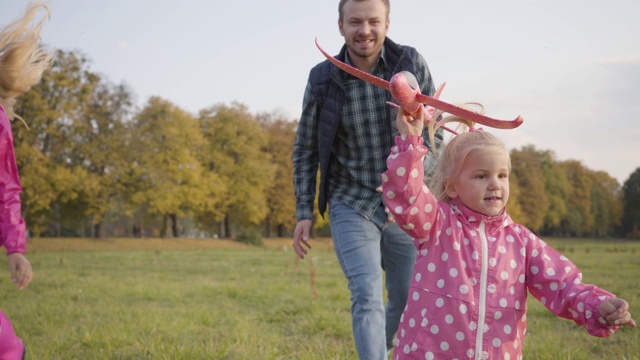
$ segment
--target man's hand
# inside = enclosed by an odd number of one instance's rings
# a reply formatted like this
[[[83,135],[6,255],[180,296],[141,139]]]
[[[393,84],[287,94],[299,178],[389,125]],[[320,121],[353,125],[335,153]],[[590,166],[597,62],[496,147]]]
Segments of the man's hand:
[[[310,249],[312,248],[309,242],[309,235],[311,227],[312,222],[309,218],[309,220],[302,220],[298,222],[294,231],[293,247],[297,255],[302,259],[304,259],[304,256],[308,253],[306,248]]]
[[[11,274],[11,278],[13,282],[17,285],[19,289],[23,289],[31,282],[33,275],[32,268],[30,263],[24,255],[20,253],[13,253],[8,255],[8,264]]]

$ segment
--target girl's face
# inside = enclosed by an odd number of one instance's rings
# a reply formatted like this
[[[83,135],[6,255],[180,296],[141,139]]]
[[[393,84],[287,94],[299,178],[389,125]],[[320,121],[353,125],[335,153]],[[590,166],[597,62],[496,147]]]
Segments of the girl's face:
[[[457,199],[470,209],[487,216],[494,216],[500,214],[507,202],[509,197],[509,159],[507,154],[501,151],[497,152],[486,152],[469,157],[465,162],[457,178],[447,184],[446,192],[451,199]]]

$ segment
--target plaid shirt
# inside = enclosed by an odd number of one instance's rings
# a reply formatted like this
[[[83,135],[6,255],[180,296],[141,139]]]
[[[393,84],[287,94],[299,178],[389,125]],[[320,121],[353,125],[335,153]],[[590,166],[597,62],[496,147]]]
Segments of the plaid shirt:
[[[389,94],[384,90],[343,72],[343,85],[346,95],[341,119],[332,148],[332,160],[328,177],[328,198],[334,201],[340,201],[351,207],[367,219],[371,218],[379,205],[383,202],[383,196],[375,190],[380,184],[380,175],[387,170],[386,161],[394,141],[394,136],[399,135],[395,123],[397,111],[386,104]],[[311,91],[311,86],[307,84],[303,104],[303,110],[294,147],[293,160],[297,166],[294,175],[294,180],[297,200],[296,213],[298,221],[312,218],[316,186],[316,178],[318,165],[317,150],[317,123],[319,105],[313,97]],[[416,75],[423,93],[432,95],[435,91],[425,60],[420,56]],[[384,79],[385,69],[385,52],[383,47],[382,55],[370,73]],[[425,159],[425,173],[429,174],[435,166],[435,162],[430,152]],[[424,131],[425,144],[429,144],[428,133]],[[440,147],[441,135],[436,138],[436,146]],[[346,62],[350,63],[347,55]]]

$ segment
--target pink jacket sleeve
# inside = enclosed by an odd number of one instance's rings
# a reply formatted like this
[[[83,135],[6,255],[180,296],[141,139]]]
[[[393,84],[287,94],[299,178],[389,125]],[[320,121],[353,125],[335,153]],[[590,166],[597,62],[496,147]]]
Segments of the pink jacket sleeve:
[[[4,245],[8,254],[19,252],[24,254],[26,249],[26,228],[25,223],[21,215],[21,209],[20,194],[22,189],[18,174],[13,145],[13,138],[10,125],[9,120],[1,106],[0,109],[0,245]]]
[[[527,239],[527,271],[526,275],[528,291],[546,307],[557,316],[573,320],[577,325],[584,325],[589,334],[600,337],[607,337],[614,333],[619,327],[610,325],[599,313],[599,306],[605,299],[615,297],[615,295],[594,285],[582,283],[582,274],[577,266],[550,246],[526,229],[523,234]]]
[[[428,239],[437,219],[438,203],[429,189],[424,183],[423,158],[427,153],[428,149],[423,144],[423,138],[419,136],[407,135],[409,136],[396,136],[395,141],[396,145],[391,149],[391,153],[387,160],[388,170],[381,175],[384,199],[387,207],[400,227],[407,233],[415,239],[416,246],[420,249],[422,244]]]

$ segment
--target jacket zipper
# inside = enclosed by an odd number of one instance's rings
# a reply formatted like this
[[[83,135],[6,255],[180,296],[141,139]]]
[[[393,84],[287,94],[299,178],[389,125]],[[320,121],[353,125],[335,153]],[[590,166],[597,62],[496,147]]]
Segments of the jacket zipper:
[[[476,360],[482,359],[483,337],[486,312],[487,279],[488,267],[488,250],[487,239],[485,233],[485,223],[483,218],[479,226],[482,251],[481,258],[481,266],[480,285],[479,290],[480,294],[479,305],[479,314],[478,319],[476,340],[475,357]]]

